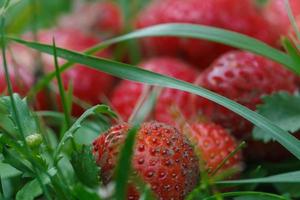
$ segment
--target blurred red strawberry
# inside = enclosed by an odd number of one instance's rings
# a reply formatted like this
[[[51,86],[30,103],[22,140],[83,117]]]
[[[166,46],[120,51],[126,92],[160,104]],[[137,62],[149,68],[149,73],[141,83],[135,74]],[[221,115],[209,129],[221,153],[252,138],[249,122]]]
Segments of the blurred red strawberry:
[[[208,68],[200,75],[196,82],[196,84],[222,95],[243,105],[254,111],[257,105],[261,103],[261,96],[268,95],[280,91],[286,91],[292,93],[296,91],[296,76],[282,66],[265,58],[247,52],[239,51],[234,51],[224,54],[219,58]],[[252,127],[251,123],[229,110],[215,103],[200,97],[195,97],[197,107],[199,112],[215,122],[230,130],[236,137],[241,138],[248,137]]]
[[[12,84],[12,86],[13,92],[18,93],[22,96],[25,96],[29,89],[33,83],[33,78],[29,72],[22,66],[20,66],[16,64],[13,57],[9,55],[7,55],[7,65],[9,72],[9,77]],[[3,64],[3,60],[1,60],[0,71],[0,94],[8,94],[8,87],[6,81],[4,68]]]
[[[194,107],[190,102],[189,93],[188,93],[173,89],[163,89],[160,94],[157,100],[154,110],[154,117],[156,120],[174,125],[174,121],[173,112],[172,108],[176,107],[175,109],[182,113],[184,116],[188,118],[194,114]],[[112,105],[123,118],[124,120],[128,120],[140,98],[143,94],[147,87],[143,84],[133,82],[125,80],[123,80],[113,91],[111,99]],[[158,58],[154,58],[141,63],[140,66],[145,69],[169,76],[189,82],[193,82],[197,76],[197,72],[189,65],[180,60],[175,58],[165,57]]]
[[[65,87],[67,88],[71,82],[73,89],[73,96],[89,104],[94,105],[100,103],[102,99],[103,95],[107,95],[113,85],[114,79],[112,76],[106,74],[79,64],[77,64],[63,73],[62,74],[62,79]],[[60,47],[75,51],[83,51],[92,46],[100,42],[99,40],[95,38],[85,34],[75,29],[54,29],[56,30],[46,31],[40,32],[38,36],[39,41],[48,44],[52,44],[52,39],[54,36],[57,47]],[[42,61],[45,66],[46,71],[54,71],[54,60],[53,56],[43,55]],[[47,99],[44,94],[39,94],[38,107],[41,109],[48,109],[48,105],[45,105]],[[73,110],[73,114],[77,116],[81,114],[84,110],[79,106],[74,103]],[[105,50],[104,52],[98,53],[97,56],[102,57],[109,57],[109,53]],[[62,64],[66,62],[59,58],[59,63]]]
[[[103,2],[96,2],[82,3],[77,7],[69,14],[61,18],[59,26],[63,28],[72,28],[70,29],[76,28],[84,32],[90,32],[88,33],[99,34],[103,38],[110,37],[120,33],[123,27],[123,22],[121,10],[119,5],[112,2],[107,1]]]
[[[233,136],[231,136],[229,132],[222,127],[214,123],[210,122],[197,122],[199,123],[194,123],[190,125],[186,125],[184,128],[184,133],[189,136],[190,140],[194,143],[199,152],[205,168],[209,175],[219,174],[228,170],[233,169],[240,171],[243,168],[241,152],[238,152],[229,159],[227,161],[222,167],[218,169],[221,163],[236,149],[238,145]]]
[[[182,200],[196,186],[200,176],[199,171],[199,162],[195,153],[187,138],[174,127],[161,123],[153,121],[142,124],[136,136],[135,146],[132,161],[133,169],[136,174],[146,183],[150,185],[157,198],[163,200]],[[93,150],[97,163],[101,169],[101,178],[104,184],[108,184],[113,178],[114,171],[120,150],[120,147],[124,144],[130,125],[124,123],[112,127],[106,132],[100,135],[93,143]],[[134,183],[129,184],[128,199],[134,200],[139,198]]]
[[[275,30],[275,34],[276,32],[279,36],[281,35],[285,35],[288,33],[290,25],[291,25],[284,2],[286,0],[270,0],[272,1],[268,1],[268,3],[264,11],[264,15],[265,17],[273,27]],[[298,0],[289,0],[290,6],[292,10],[293,15],[294,15],[296,19],[300,14],[300,1]]]
[[[276,38],[274,38],[268,23],[263,18],[258,10],[252,0],[243,0],[243,3],[239,0],[183,0],[169,0],[159,1],[157,0],[150,4],[145,10],[141,11],[136,24],[137,28],[144,28],[153,25],[168,23],[187,23],[212,26],[227,29],[248,35],[273,45],[275,42]],[[154,54],[180,56],[184,58],[200,67],[206,67],[215,58],[222,53],[228,50],[229,48],[219,44],[202,40],[170,37],[156,37],[143,39],[144,50],[150,55]]]

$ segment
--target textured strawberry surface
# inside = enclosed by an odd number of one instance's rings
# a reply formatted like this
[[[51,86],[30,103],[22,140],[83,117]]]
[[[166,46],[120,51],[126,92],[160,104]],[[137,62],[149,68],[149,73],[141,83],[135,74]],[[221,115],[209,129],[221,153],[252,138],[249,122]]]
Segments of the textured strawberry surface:
[[[154,110],[154,118],[159,121],[171,124],[174,124],[174,119],[173,114],[174,110],[178,110],[187,118],[191,117],[194,113],[194,108],[190,101],[191,101],[190,95],[188,93],[173,89],[163,89],[158,97]],[[130,81],[124,80],[115,88],[112,94],[111,100],[113,108],[121,115],[124,120],[128,120],[132,113],[136,104],[138,103],[139,99],[145,92],[147,86],[142,84],[136,83]],[[157,58],[154,58],[141,63],[140,66],[145,69],[169,76],[189,82],[192,82],[196,79],[197,73],[191,66],[178,59],[174,58],[166,57],[161,57]],[[175,107],[175,109],[171,109]]]
[[[219,58],[197,78],[196,84],[197,84],[237,102],[247,107],[252,110],[255,110],[257,105],[261,103],[261,97],[279,91],[286,91],[292,93],[296,91],[296,78],[294,74],[278,64],[267,59],[250,53],[239,51],[234,51],[224,54]],[[233,134],[239,138],[247,137],[252,128],[252,124],[246,120],[229,110],[210,101],[200,97],[194,97],[198,111],[213,121],[220,124],[224,127],[229,129]]]
[[[210,174],[215,171],[222,162],[224,160],[237,148],[237,144],[233,136],[225,129],[219,125],[211,122],[200,122],[198,123],[194,123],[190,125],[185,127],[185,132],[188,134],[198,150],[199,150],[202,161],[204,162],[205,168],[208,172]],[[227,161],[217,172],[218,173],[224,172],[224,171],[235,168],[239,170],[242,169],[242,157],[241,152],[239,152],[233,156],[229,159]]]
[[[168,23],[187,23],[212,26],[227,29],[248,35],[256,38],[273,45],[277,38],[274,38],[268,23],[263,18],[253,2],[250,0],[244,0],[242,4],[239,0],[208,0],[204,1],[194,0],[165,0],[163,1],[153,1],[145,10],[141,11],[136,23],[137,28],[142,28],[154,25]],[[156,37],[143,39],[143,45],[147,54],[152,55],[167,55],[180,56],[197,65],[197,67],[207,67],[212,60],[222,53],[228,50],[230,48],[222,45],[202,40],[191,39],[170,37]]]
[[[147,183],[150,184],[152,189],[159,199],[167,200],[172,199],[183,199],[197,184],[199,177],[199,169],[198,162],[199,162],[193,149],[186,137],[175,128],[165,124],[152,121],[143,124],[137,134],[132,163],[134,171]],[[93,151],[98,164],[101,168],[101,177],[105,185],[112,180],[113,173],[117,160],[121,145],[123,144],[130,126],[125,123],[114,126],[94,141],[93,146]],[[128,199],[138,199],[135,189],[130,189],[128,193]],[[132,182],[131,188],[135,187]]]

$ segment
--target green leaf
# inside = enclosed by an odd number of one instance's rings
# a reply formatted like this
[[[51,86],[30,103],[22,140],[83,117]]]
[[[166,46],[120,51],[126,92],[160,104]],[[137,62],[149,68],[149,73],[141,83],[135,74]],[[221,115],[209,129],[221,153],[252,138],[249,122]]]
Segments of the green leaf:
[[[34,199],[42,194],[42,190],[37,180],[33,180],[29,182],[17,193],[16,198],[16,200],[34,200]]]
[[[300,184],[300,171],[294,171],[296,172],[292,172],[280,174],[262,178],[258,178],[239,180],[221,181],[217,182],[217,184],[223,184],[221,185],[228,184],[243,184],[262,183],[295,183]]]
[[[116,190],[115,194],[116,200],[121,200],[126,199],[127,186],[131,171],[131,159],[133,155],[134,150],[133,149],[135,141],[135,137],[137,133],[139,128],[138,126],[135,126],[129,130],[126,137],[125,142],[122,148],[121,147],[120,156],[115,170],[116,180]]]
[[[215,196],[214,196],[202,199],[205,200],[216,200],[221,199],[218,197],[231,197],[230,199],[233,197],[239,197],[237,198],[233,198],[236,200],[236,199],[241,200],[288,200],[287,198],[277,195],[269,193],[261,192],[243,191],[241,192],[231,192],[218,194]]]
[[[90,145],[99,135],[100,134],[107,130],[110,126],[111,125],[106,122],[98,120],[94,120],[96,121],[85,121],[82,125],[80,129],[74,134],[74,139],[77,144],[86,145]]]
[[[54,160],[57,161],[59,153],[61,152],[62,148],[65,144],[70,138],[73,138],[74,133],[80,128],[83,121],[91,115],[96,114],[106,114],[112,117],[116,117],[116,115],[108,106],[104,105],[97,105],[85,111],[80,117],[70,128],[64,135],[60,142],[59,143],[54,154]]]
[[[93,153],[92,155],[91,147],[83,146],[81,151],[80,152],[76,152],[72,155],[71,162],[74,169],[75,173],[80,181],[85,185],[90,187],[94,187],[99,186],[100,182],[100,170],[96,163],[95,159]]]
[[[299,183],[293,184],[282,183],[280,184],[274,184],[274,187],[282,194],[287,194],[292,197],[296,199],[299,199],[300,197]]]
[[[292,132],[297,132],[300,128],[300,95],[292,95],[285,92],[280,92],[282,93],[277,93],[270,96],[263,97],[263,104],[258,107],[258,113],[267,118],[284,130]],[[261,128],[255,127],[253,131],[253,137],[258,140],[263,140],[264,142],[268,142],[275,139],[274,136],[263,130]]]
[[[22,189],[17,192],[16,196],[16,200],[33,200],[37,197],[41,195],[43,192],[43,191],[40,186],[40,184],[36,179],[33,180],[28,182],[24,185]],[[50,183],[50,180],[48,176],[44,175],[40,176],[42,184],[46,185]],[[50,169],[49,172],[50,175],[53,176],[57,173],[55,169]]]
[[[73,191],[76,197],[76,199],[81,200],[100,200],[100,198],[95,191],[92,190],[80,184],[78,184],[74,187]]]
[[[67,60],[89,66],[93,68],[118,77],[138,82],[146,83],[150,85],[157,85],[165,87],[177,89],[195,94],[211,100],[229,109],[243,117],[270,134],[272,134],[275,139],[299,159],[300,159],[300,142],[296,138],[280,128],[264,117],[235,102],[215,93],[205,89],[180,80],[145,70],[130,65],[85,55],[75,52],[59,48],[56,51],[58,56]],[[20,43],[43,52],[50,54],[52,53],[52,46],[40,44],[33,42],[28,42],[18,39],[13,39]],[[64,143],[66,138],[73,134],[69,132],[66,137],[62,142]],[[60,152],[61,144],[60,144],[58,148]]]
[[[18,114],[20,119],[23,132],[25,137],[30,135],[35,134],[38,132],[37,127],[36,120],[28,106],[26,99],[21,99],[19,95],[14,93],[13,97],[19,114]],[[15,129],[17,122],[15,121],[16,117],[15,118],[11,102],[10,97],[5,96],[0,98],[0,121],[2,128],[3,128],[8,131],[13,131],[11,132],[16,133],[16,129]]]
[[[2,163],[0,161],[0,178],[5,179],[3,178],[8,178],[20,175],[21,174],[23,173],[20,171],[8,164]]]

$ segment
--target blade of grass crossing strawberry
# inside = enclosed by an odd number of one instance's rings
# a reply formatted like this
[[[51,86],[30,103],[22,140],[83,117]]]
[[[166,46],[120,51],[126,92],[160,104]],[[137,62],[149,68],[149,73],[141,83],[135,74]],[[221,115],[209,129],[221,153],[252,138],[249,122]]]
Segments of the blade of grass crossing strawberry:
[[[286,51],[287,51],[291,58],[294,63],[295,67],[299,68],[300,70],[300,54],[298,50],[294,45],[287,37],[283,37],[282,42],[283,45]]]
[[[295,67],[293,63],[288,55],[258,40],[242,34],[227,30],[218,28],[201,25],[197,25],[178,23],[172,23],[170,24],[157,25],[142,29],[114,38],[105,41],[92,49],[97,52],[97,47],[101,49],[105,46],[128,40],[147,37],[156,37],[167,36],[182,37],[200,39],[204,39],[210,41],[224,44],[255,53],[263,56],[273,60],[284,65],[291,70],[300,75],[300,70],[295,69]]]
[[[129,40],[147,37],[170,36],[192,38],[199,39],[203,39],[215,42],[221,43],[258,54],[280,63],[296,73],[300,75],[300,69],[295,65],[290,56],[256,39],[249,37],[245,35],[222,29],[212,27],[197,25],[185,24],[181,24],[175,23],[173,24],[168,24],[158,25],[134,31],[130,33],[114,38],[105,41],[91,48],[84,52],[89,55],[102,50],[110,45]],[[47,75],[41,80],[36,84],[29,93],[30,98],[40,90],[40,89],[44,87],[56,76],[52,73]],[[65,64],[60,68],[61,72],[71,67],[75,63],[69,62]]]
[[[71,123],[70,117],[69,114],[69,110],[67,105],[65,92],[61,77],[59,70],[59,66],[58,63],[56,49],[55,40],[53,37],[53,50],[54,60],[56,76],[58,83],[59,88],[59,92],[60,94],[63,107],[63,109],[65,117],[65,122],[67,125],[67,127],[70,127]]]
[[[288,15],[290,22],[292,25],[293,29],[295,32],[299,40],[300,40],[300,33],[299,28],[297,24],[291,8],[289,0],[284,0],[284,5]]]
[[[57,48],[57,55],[60,57],[70,61],[79,63],[115,76],[121,78],[143,83],[182,90],[206,98],[219,104],[233,111],[267,132],[268,134],[272,134],[274,138],[300,160],[300,142],[293,136],[280,128],[264,117],[229,99],[201,87],[198,87],[189,83],[176,79],[142,69],[131,65],[94,57],[85,55],[75,52],[59,48]],[[13,39],[16,41],[27,46],[49,54],[53,54],[51,46],[32,42],[28,42],[18,39]]]
[[[225,165],[227,161],[235,155],[236,155],[237,151],[238,152],[246,146],[246,142],[244,141],[242,142],[227,156],[217,167],[211,174],[211,176],[213,176]]]
[[[34,158],[31,158],[31,155],[30,150],[27,144],[22,128],[19,116],[14,99],[13,94],[12,85],[11,83],[7,65],[5,49],[5,35],[4,28],[5,20],[4,15],[1,19],[1,40],[3,65],[4,67],[5,77],[12,106],[15,119],[22,141],[23,139],[24,147],[29,158],[33,165],[32,167],[34,171],[39,184],[41,187],[45,195],[46,199],[50,200],[52,199],[48,190],[43,183],[41,179],[41,175],[40,174],[39,169],[37,169],[34,162]]]
[[[135,137],[138,131],[139,127],[140,126],[136,125],[134,127],[129,130],[123,146],[120,152],[120,156],[115,170],[116,180],[116,189],[115,196],[116,200],[122,200],[127,198],[126,195],[127,190],[128,186],[128,180],[130,176],[131,170],[131,160],[134,151],[133,148],[135,141]]]

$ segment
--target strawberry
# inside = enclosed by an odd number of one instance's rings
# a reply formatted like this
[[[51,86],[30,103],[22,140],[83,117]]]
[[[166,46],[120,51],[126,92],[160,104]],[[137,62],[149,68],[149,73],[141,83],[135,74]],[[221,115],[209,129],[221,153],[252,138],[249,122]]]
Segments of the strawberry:
[[[132,161],[133,170],[140,178],[151,186],[151,188],[158,198],[164,200],[172,199],[176,200],[183,199],[196,185],[200,176],[199,173],[199,165],[197,157],[192,147],[186,137],[173,127],[159,122],[152,121],[142,124],[140,129],[137,134]],[[112,180],[114,170],[120,149],[120,146],[123,144],[130,126],[129,124],[123,123],[112,127],[106,132],[98,137],[93,143],[93,152],[96,158],[97,163],[101,168],[101,177],[104,183],[107,184]],[[135,187],[132,182],[128,194],[128,199],[138,199],[137,190],[136,192]]]
[[[79,64],[76,65],[62,74],[63,83],[66,88],[71,82],[73,86],[73,95],[77,98],[92,105],[100,103],[102,96],[108,93],[113,84],[114,78],[111,76],[96,70],[87,67]],[[88,48],[100,42],[99,40],[93,37],[84,34],[77,30],[73,29],[56,29],[58,30],[39,32],[39,38],[40,42],[52,44],[52,38],[54,35],[57,46],[76,51],[83,51]],[[54,71],[54,61],[52,56],[48,56],[44,55],[42,61],[48,71]],[[73,110],[73,114],[77,116],[83,112],[83,109],[78,106],[74,104]],[[42,104],[45,104],[45,96],[40,95],[39,103],[41,104],[40,108],[46,108],[48,107]],[[98,56],[105,57],[109,56],[108,52],[102,52],[96,55]],[[59,60],[61,64],[65,63],[61,60]]]
[[[201,158],[205,165],[205,168],[210,175],[217,170],[218,166],[237,148],[237,143],[233,136],[225,129],[219,125],[211,122],[201,122],[197,123],[194,123],[190,125],[184,127],[184,131],[194,143],[196,147],[199,151]],[[217,172],[218,174],[227,170],[235,168],[241,170],[242,168],[242,156],[240,152],[231,157]]]
[[[12,58],[8,56],[7,59],[7,66],[9,70],[9,77],[12,84],[13,93],[14,92],[21,94],[19,95],[25,96],[33,82],[33,78],[30,73],[28,73],[26,69],[20,66],[17,66]],[[5,77],[5,74],[3,66],[3,61],[0,66],[0,94],[4,94],[3,93],[7,94],[7,85]]]
[[[106,38],[120,33],[122,29],[123,23],[122,15],[120,7],[116,3],[105,1],[107,2],[96,2],[82,3],[71,13],[61,18],[59,26],[66,28],[72,28],[77,27],[82,31],[86,31],[90,33],[98,33],[104,38]]]
[[[191,117],[194,113],[194,109],[193,105],[189,103],[190,99],[188,93],[173,89],[163,89],[158,97],[156,105],[154,109],[154,117],[156,120],[174,125],[174,119],[172,116],[172,107],[176,106],[185,117]],[[136,83],[130,81],[124,80],[116,87],[112,94],[111,100],[113,108],[115,108],[124,120],[128,120],[132,112],[140,97],[143,93],[146,87],[144,84]],[[166,75],[189,82],[192,82],[196,79],[197,73],[191,66],[178,59],[174,58],[164,57],[154,58],[141,63],[140,66],[147,70]]]
[[[266,20],[262,19],[261,14],[256,7],[252,0],[244,0],[242,4],[239,0],[208,0],[204,1],[200,0],[169,0],[159,1],[157,0],[152,3],[144,10],[142,10],[136,23],[136,27],[140,29],[154,25],[168,23],[187,23],[212,26],[226,29],[242,33],[254,37],[270,44],[274,44],[275,40],[270,32],[269,25]],[[147,54],[152,55],[152,54],[180,56],[200,67],[205,67],[219,55],[230,48],[223,45],[207,41],[192,39],[169,37],[157,37],[153,38],[147,38],[143,40],[143,45]]]
[[[219,58],[197,78],[196,84],[208,89],[235,101],[247,107],[252,110],[256,110],[256,105],[262,103],[261,98],[264,95],[269,95],[275,92],[282,91],[286,91],[292,93],[296,91],[296,76],[291,72],[287,70],[280,65],[265,58],[247,52],[239,51],[234,51],[224,54]],[[239,138],[247,137],[252,128],[252,124],[236,114],[221,106],[206,99],[195,97],[194,100],[199,111],[208,118],[226,128],[230,129],[235,136]]]
[[[291,25],[284,2],[286,0],[271,0],[273,1],[269,1],[264,10],[264,15],[265,17],[273,27],[276,32],[279,36],[287,34],[290,26]],[[296,19],[300,14],[300,1],[298,0],[289,0],[290,6],[295,17]]]

